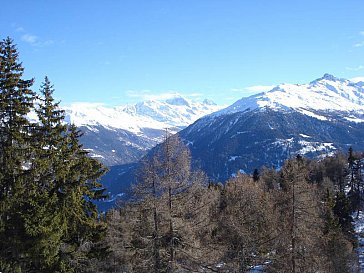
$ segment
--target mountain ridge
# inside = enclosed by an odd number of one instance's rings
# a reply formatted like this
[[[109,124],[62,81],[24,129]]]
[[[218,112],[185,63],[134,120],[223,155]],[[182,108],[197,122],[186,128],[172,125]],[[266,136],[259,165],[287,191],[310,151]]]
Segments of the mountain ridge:
[[[73,123],[77,126],[103,126],[106,128],[127,130],[133,133],[141,135],[144,128],[158,129],[159,130],[167,128],[184,127],[192,123],[199,118],[214,111],[221,109],[221,107],[207,100],[200,102],[195,102],[184,97],[178,94],[174,94],[174,96],[164,100],[148,100],[136,103],[112,107],[108,107],[101,104],[83,103],[75,103],[68,106],[64,107],[67,122]]]
[[[164,100],[148,100],[132,104],[110,107],[105,106],[101,104],[85,103],[76,103],[67,107],[62,107],[65,111],[65,121],[68,123],[73,123],[85,134],[81,140],[88,152],[90,156],[98,159],[108,166],[115,166],[123,164],[128,164],[136,162],[145,155],[147,151],[163,140],[166,128],[170,133],[175,133],[186,127],[203,116],[222,108],[213,102],[208,100],[201,102],[195,102],[177,93]]]
[[[364,149],[364,90],[362,86],[349,80],[337,78],[329,73],[307,84],[280,84],[269,91],[250,96],[239,100],[230,106],[200,119],[179,133],[189,147],[195,160],[212,179],[224,181],[237,172],[251,173],[255,169],[264,166],[277,168],[286,159],[293,155],[299,154],[313,158],[332,154],[337,151],[346,151],[351,145],[355,149]]]
[[[345,79],[341,79],[329,74],[325,74],[324,76],[313,81],[307,84],[289,84],[285,83],[278,85],[271,90],[240,99],[228,107],[209,115],[213,117],[223,114],[250,111],[259,108],[261,109],[267,107],[273,109],[288,110],[297,110],[307,114],[307,111],[337,111],[350,113],[355,112],[357,117],[357,121],[363,122],[364,108],[364,89],[362,84],[353,82]],[[350,114],[346,117],[350,118]]]

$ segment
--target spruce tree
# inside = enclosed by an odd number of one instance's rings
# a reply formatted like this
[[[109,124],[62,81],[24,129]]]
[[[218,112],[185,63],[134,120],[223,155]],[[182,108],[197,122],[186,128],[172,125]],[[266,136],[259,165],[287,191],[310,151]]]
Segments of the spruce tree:
[[[59,182],[57,178],[59,172],[63,167],[61,156],[66,147],[66,138],[67,126],[63,123],[64,117],[63,111],[59,109],[59,103],[55,103],[52,95],[54,90],[47,76],[44,81],[41,87],[37,105],[35,111],[38,118],[38,123],[34,128],[32,132],[33,141],[32,142],[33,148],[31,169],[32,183],[28,185],[27,198],[23,210],[23,217],[26,236],[23,240],[28,243],[28,260],[27,268],[32,268],[38,272],[55,272],[60,260],[59,253],[62,237],[65,232],[65,224],[62,220],[61,211],[58,204],[59,198],[58,194]]]
[[[88,258],[97,255],[97,243],[104,233],[105,227],[99,220],[99,214],[93,201],[103,197],[104,190],[97,180],[107,170],[101,163],[89,157],[79,142],[81,134],[74,125],[68,127],[64,123],[64,114],[53,98],[53,87],[47,77],[41,87],[38,103],[34,108],[35,93],[30,89],[34,80],[22,80],[23,68],[18,59],[18,53],[12,39],[8,38],[0,42],[0,243],[0,272],[84,272]],[[38,114],[38,124],[31,124],[26,115],[33,110]]]
[[[29,181],[29,157],[31,152],[30,137],[31,125],[26,116],[31,110],[33,106],[34,94],[30,89],[33,83],[33,79],[27,80],[22,79],[24,69],[19,61],[16,47],[9,37],[0,42],[0,243],[0,266],[1,270],[11,272],[18,272],[25,257],[23,241],[24,229],[22,222],[22,209],[25,194]]]
[[[88,258],[94,253],[96,243],[104,233],[104,225],[100,223],[98,219],[99,215],[95,205],[92,201],[103,197],[102,193],[104,190],[98,182],[99,177],[107,170],[102,164],[88,156],[79,141],[82,134],[74,125],[67,126],[64,121],[64,111],[59,108],[59,102],[55,102],[53,96],[54,89],[46,76],[44,82],[41,87],[39,100],[36,110],[39,122],[33,133],[34,141],[34,152],[32,158],[32,175],[35,189],[34,194],[30,195],[26,230],[33,244],[31,255],[32,267],[36,268],[37,272],[82,272],[86,270]]]
[[[32,257],[39,272],[83,272],[87,266],[87,261],[94,252],[96,243],[104,233],[104,225],[100,223],[98,219],[99,215],[94,200],[101,198],[104,190],[98,182],[101,175],[105,173],[106,169],[101,163],[89,157],[78,140],[82,135],[75,125],[66,126],[64,120],[64,112],[59,107],[59,102],[55,102],[53,96],[54,89],[47,76],[40,90],[39,104],[36,110],[39,122],[34,133],[36,147],[33,160],[33,175],[37,191],[32,197],[35,209],[31,213],[39,217],[33,223],[29,217],[31,224],[26,227],[33,229],[34,252],[37,256]],[[47,223],[47,229],[43,229],[43,223]]]
[[[80,272],[86,266],[85,261],[97,253],[95,243],[101,239],[105,233],[106,226],[99,219],[97,208],[93,201],[105,198],[104,189],[98,181],[107,170],[100,162],[87,156],[87,152],[79,142],[79,139],[82,135],[75,125],[70,125],[67,134],[67,151],[62,153],[63,169],[59,176],[60,182],[58,191],[59,197],[59,204],[62,216],[62,221],[66,226],[66,231],[62,239],[63,245],[62,254],[76,272]]]

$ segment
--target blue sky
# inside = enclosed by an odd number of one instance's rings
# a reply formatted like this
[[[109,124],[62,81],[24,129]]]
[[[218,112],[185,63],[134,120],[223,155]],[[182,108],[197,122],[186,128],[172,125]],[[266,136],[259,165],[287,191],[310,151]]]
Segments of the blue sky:
[[[166,97],[169,93],[177,92],[195,99],[208,98],[220,104],[229,104],[243,97],[283,82],[294,83],[305,83],[320,77],[325,73],[331,73],[338,77],[351,78],[364,76],[364,0],[308,0],[304,1],[292,0],[159,0],[123,0],[85,1],[14,0],[2,2],[0,12],[0,39],[10,36],[18,46],[26,77],[36,77],[35,90],[47,74],[57,90],[55,96],[65,104],[83,101],[104,103],[108,105],[131,103],[148,98]]]

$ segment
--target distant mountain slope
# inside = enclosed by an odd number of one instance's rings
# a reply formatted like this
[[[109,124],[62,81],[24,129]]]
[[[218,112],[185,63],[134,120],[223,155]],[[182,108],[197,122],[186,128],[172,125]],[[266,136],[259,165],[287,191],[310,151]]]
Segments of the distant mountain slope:
[[[176,95],[164,101],[152,100],[142,102],[132,105],[113,107],[106,107],[100,104],[81,103],[77,103],[65,108],[66,114],[66,122],[73,123],[83,131],[84,135],[81,141],[88,150],[91,156],[99,159],[109,166],[117,165],[135,162],[139,159],[151,148],[162,141],[166,127],[174,134],[205,115],[221,109],[222,108],[211,101],[205,100],[202,102],[194,102],[176,93]]]
[[[264,165],[271,167],[280,167],[285,159],[296,154],[300,154],[311,157],[324,156],[329,154],[336,150],[346,151],[351,145],[356,149],[364,149],[364,92],[363,85],[354,83],[348,80],[336,78],[326,73],[323,77],[304,85],[282,84],[269,91],[241,99],[229,107],[204,117],[180,132],[181,136],[190,147],[196,165],[201,166],[213,180],[225,180],[238,171],[249,172]]]
[[[326,120],[319,119],[296,111],[279,111],[267,108],[259,110],[222,115],[212,119],[199,121],[179,133],[191,150],[195,164],[203,169],[212,180],[224,181],[238,172],[252,173],[254,169],[264,166],[278,168],[282,165],[284,160],[292,156],[299,154],[312,158],[329,155],[336,150],[346,151],[351,145],[356,149],[364,150],[364,123],[357,123],[351,122],[340,116],[331,116]],[[317,112],[320,117],[324,114]]]

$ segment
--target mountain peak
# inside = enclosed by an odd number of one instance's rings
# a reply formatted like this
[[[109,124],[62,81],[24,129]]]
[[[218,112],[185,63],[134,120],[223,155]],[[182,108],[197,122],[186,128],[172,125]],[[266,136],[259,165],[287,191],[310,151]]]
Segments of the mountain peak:
[[[171,105],[182,106],[190,106],[190,102],[186,98],[179,94],[174,94],[173,97],[166,99],[165,102]]]
[[[214,106],[218,105],[213,101],[208,99],[205,99],[205,101],[204,99],[202,103],[205,105],[209,105]]]
[[[339,81],[345,81],[345,79],[341,79],[337,77],[334,76],[334,75],[327,73],[325,73],[322,77],[315,80],[311,82],[311,84],[314,83],[320,82],[325,80],[326,81],[336,82]]]
[[[337,78],[331,74],[327,73],[325,73],[321,79],[324,79],[332,81],[335,81],[339,78]]]

